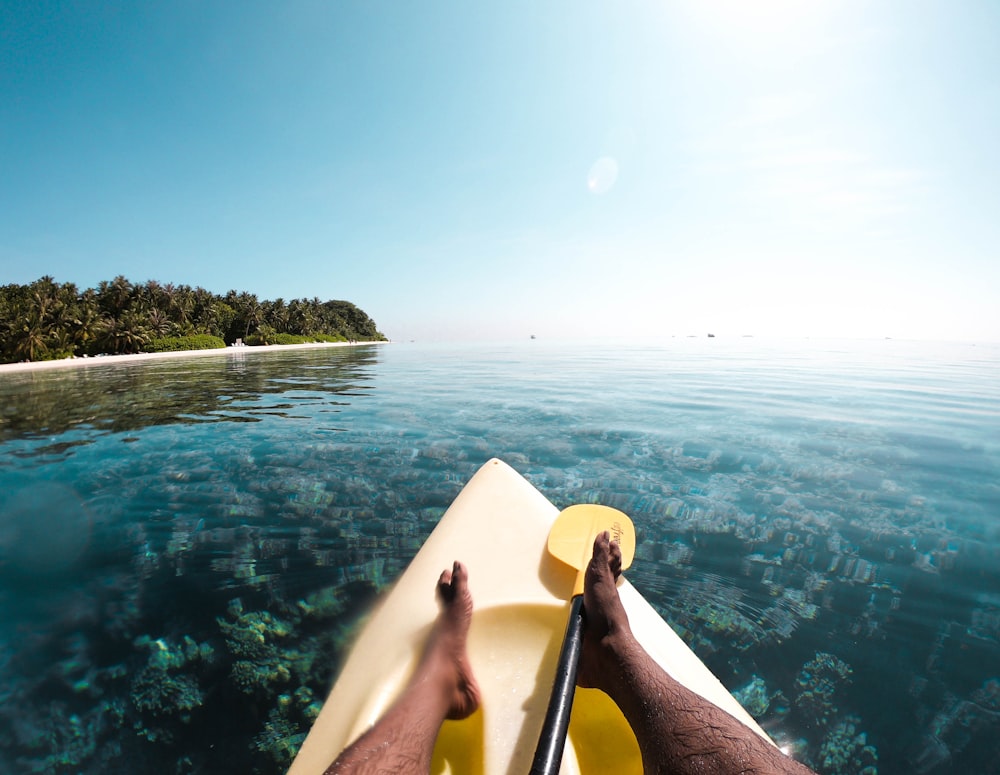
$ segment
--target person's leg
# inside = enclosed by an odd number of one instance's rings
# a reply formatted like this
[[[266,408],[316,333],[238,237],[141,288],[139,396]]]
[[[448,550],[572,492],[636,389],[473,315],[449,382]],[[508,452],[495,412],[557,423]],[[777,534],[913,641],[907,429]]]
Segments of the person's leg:
[[[443,571],[437,584],[437,594],[442,606],[415,674],[400,697],[377,723],[341,753],[324,775],[361,775],[365,773],[428,773],[436,737],[445,718],[460,719],[472,714],[480,704],[480,692],[472,672],[466,648],[467,635],[474,605],[468,587],[468,572],[461,563],[455,562],[452,570]]]
[[[639,743],[645,773],[699,774],[714,773],[784,773],[788,775],[807,775],[811,770],[787,757],[743,724],[671,677],[645,651],[632,634],[627,616],[618,594],[616,580],[621,571],[621,551],[605,532],[595,540],[593,557],[586,573],[584,598],[585,626],[578,685],[602,689],[616,702],[631,726]]]

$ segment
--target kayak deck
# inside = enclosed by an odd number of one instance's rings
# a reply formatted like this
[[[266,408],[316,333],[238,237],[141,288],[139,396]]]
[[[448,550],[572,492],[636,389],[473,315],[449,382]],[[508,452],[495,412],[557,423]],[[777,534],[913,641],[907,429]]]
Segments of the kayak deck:
[[[291,768],[288,775],[319,775],[343,748],[374,724],[400,693],[416,665],[438,609],[434,591],[439,573],[459,559],[467,566],[475,608],[468,639],[469,657],[482,693],[482,708],[464,721],[446,721],[436,744],[432,773],[492,773],[511,775],[528,772],[548,702],[576,571],[547,555],[546,538],[559,510],[519,474],[497,458],[484,465],[468,483],[361,632],[330,695]],[[635,737],[615,704],[599,690],[577,689],[561,772],[565,775],[612,772],[642,773],[641,760]],[[766,734],[636,590],[623,577],[619,590],[634,633],[652,657],[680,682],[733,715],[767,740]]]

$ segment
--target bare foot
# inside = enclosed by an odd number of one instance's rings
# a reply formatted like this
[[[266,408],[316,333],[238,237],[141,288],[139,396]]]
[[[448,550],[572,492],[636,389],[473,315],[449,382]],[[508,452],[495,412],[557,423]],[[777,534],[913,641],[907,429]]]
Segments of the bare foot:
[[[607,689],[608,667],[607,662],[624,640],[632,637],[627,615],[621,602],[616,583],[621,573],[622,558],[619,544],[611,542],[609,533],[605,531],[595,539],[592,558],[586,571],[584,594],[584,630],[583,645],[577,683],[582,687]]]
[[[358,775],[375,772],[429,773],[435,741],[444,718],[461,719],[473,713],[480,705],[480,690],[473,675],[467,652],[467,637],[473,609],[466,568],[456,561],[452,569],[443,571],[438,581],[436,591],[441,608],[416,671],[402,694],[379,720],[341,753],[326,771],[326,775]]]
[[[467,651],[467,637],[473,610],[473,601],[468,586],[468,572],[464,565],[456,561],[451,570],[443,570],[437,584],[437,596],[443,608],[431,632],[421,665],[447,693],[448,705],[447,719],[461,719],[470,715],[479,707],[481,699],[480,690],[473,674]]]

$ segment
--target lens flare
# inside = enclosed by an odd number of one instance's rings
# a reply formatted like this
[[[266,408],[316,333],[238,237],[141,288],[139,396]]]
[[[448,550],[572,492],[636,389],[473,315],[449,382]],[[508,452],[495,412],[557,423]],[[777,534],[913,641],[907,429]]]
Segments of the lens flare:
[[[594,194],[603,194],[610,190],[616,182],[619,171],[618,161],[611,157],[601,157],[591,166],[587,178],[587,189]]]

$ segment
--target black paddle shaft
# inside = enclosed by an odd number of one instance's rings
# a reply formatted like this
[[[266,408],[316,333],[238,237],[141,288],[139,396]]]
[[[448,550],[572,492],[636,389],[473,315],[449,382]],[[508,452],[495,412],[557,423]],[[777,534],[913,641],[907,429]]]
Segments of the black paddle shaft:
[[[572,598],[568,622],[559,658],[553,687],[531,769],[531,775],[556,775],[560,767],[573,703],[582,642],[583,618],[583,595],[577,595]]]

